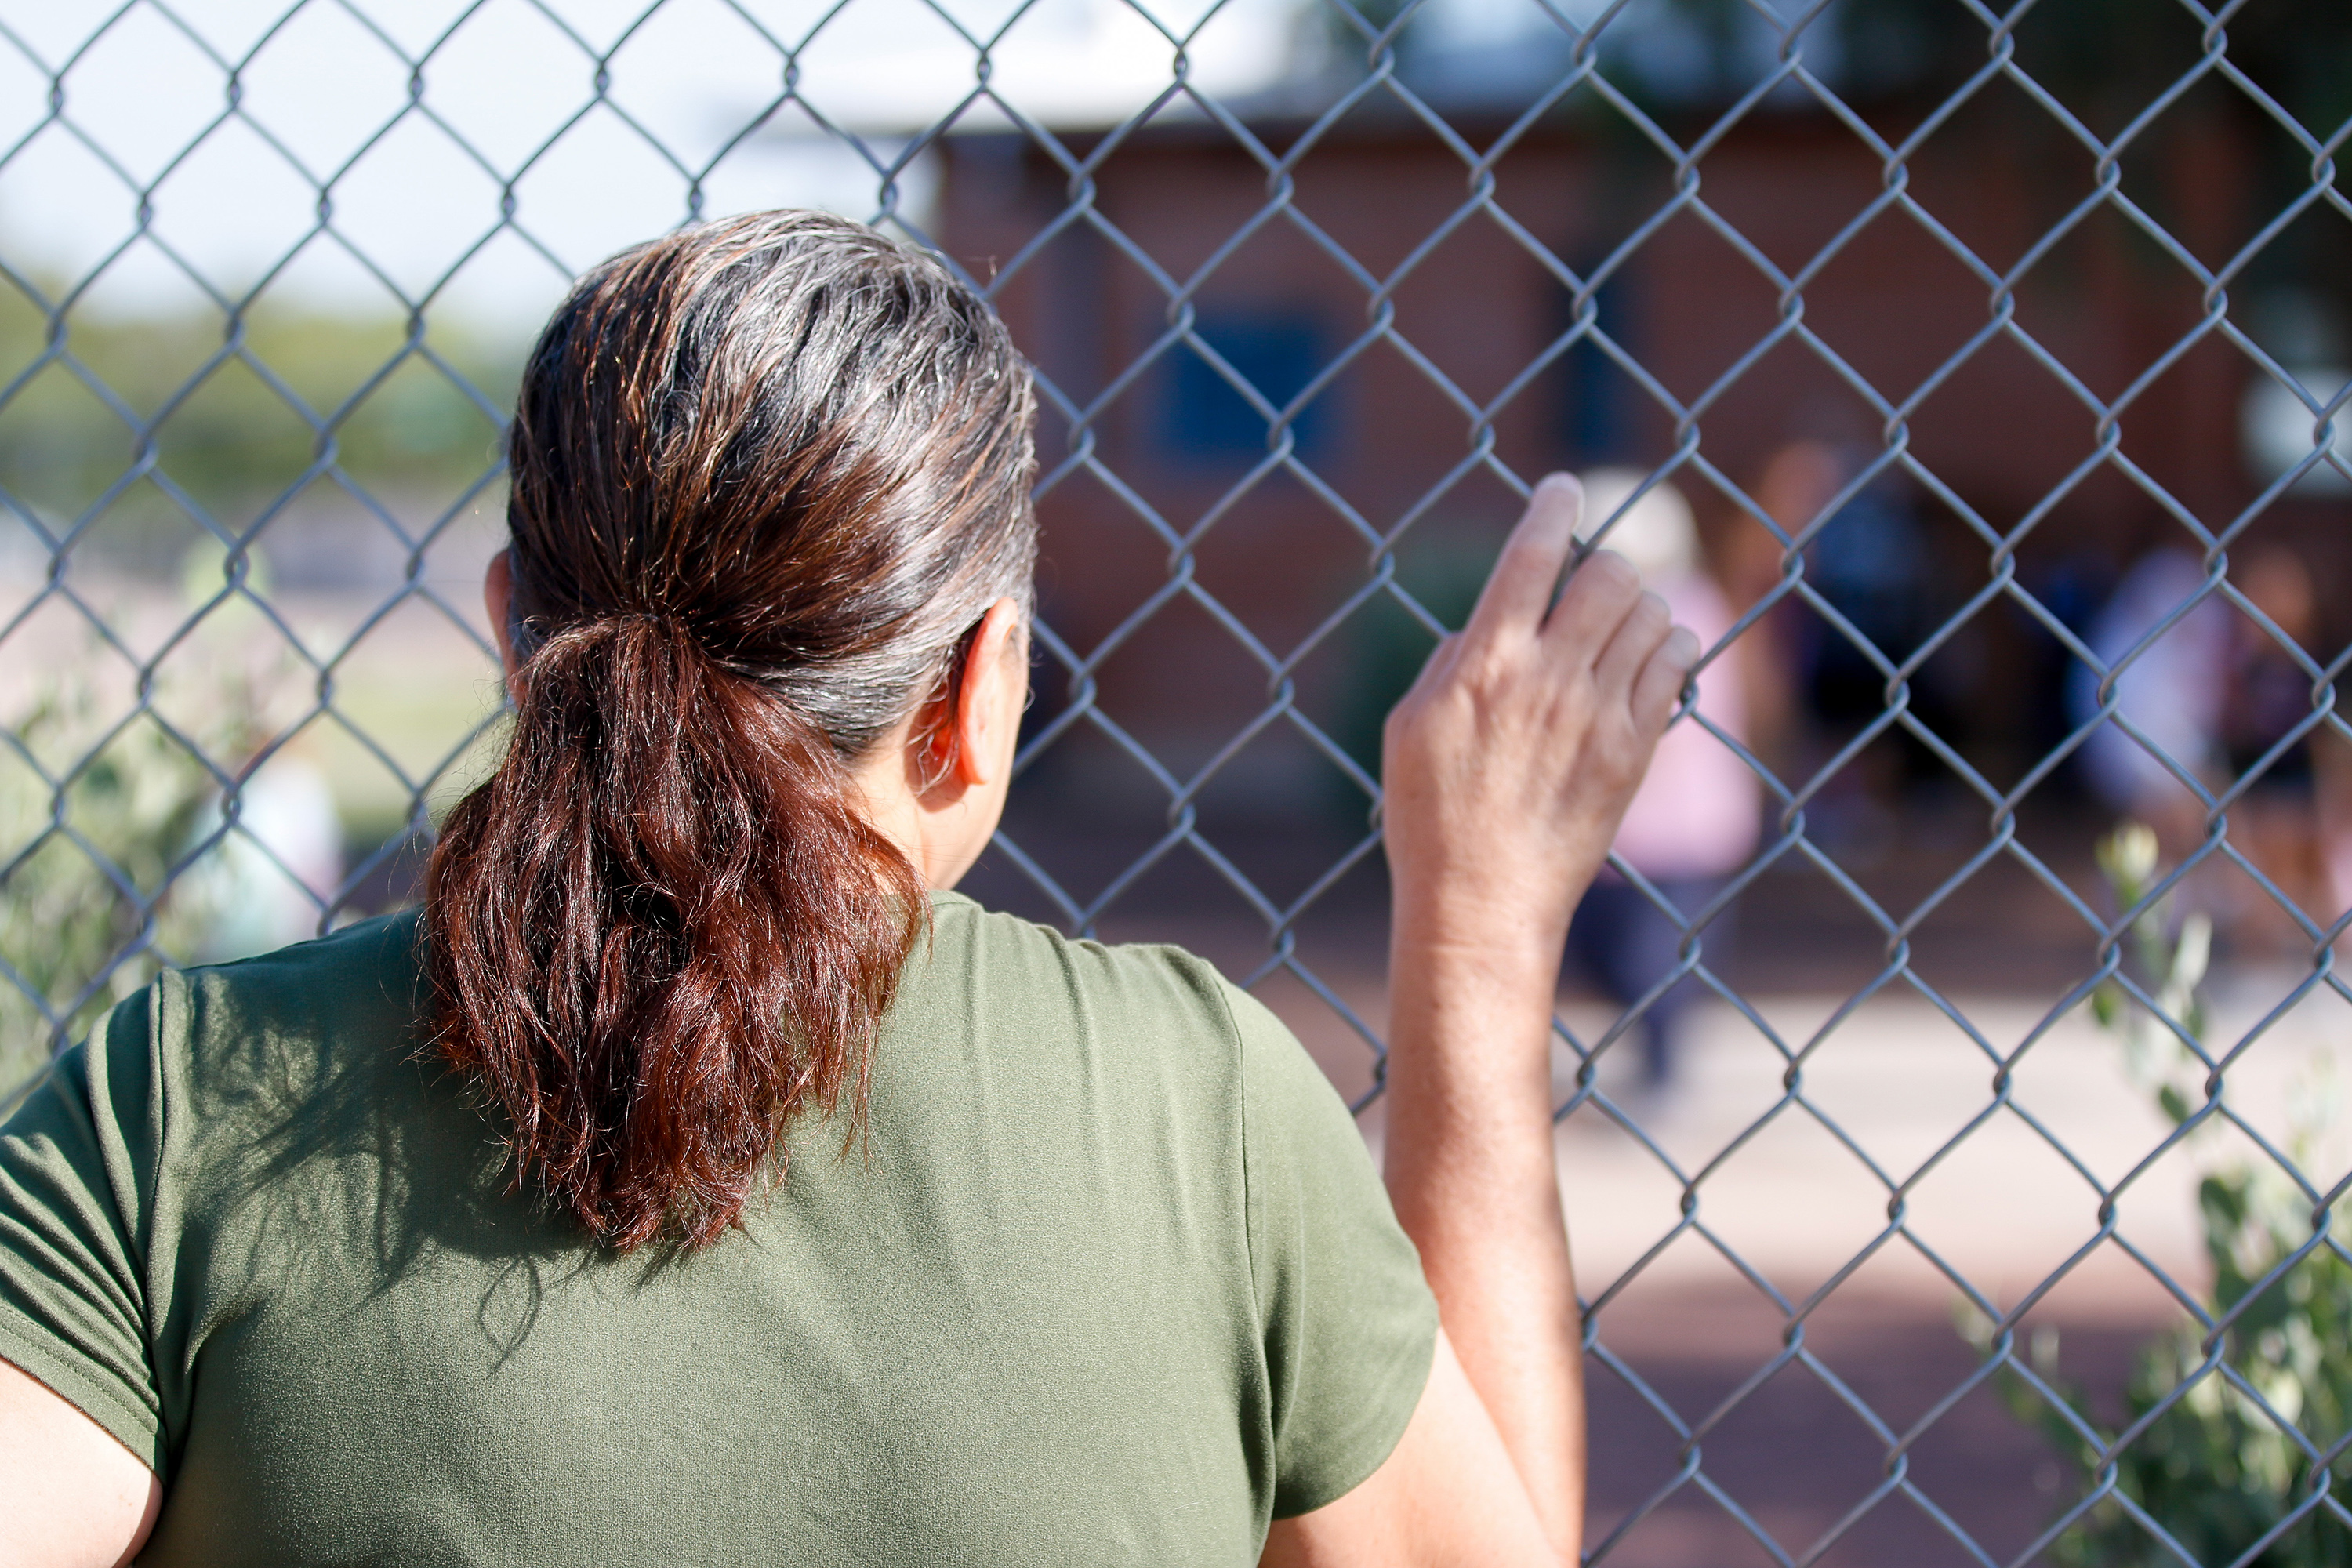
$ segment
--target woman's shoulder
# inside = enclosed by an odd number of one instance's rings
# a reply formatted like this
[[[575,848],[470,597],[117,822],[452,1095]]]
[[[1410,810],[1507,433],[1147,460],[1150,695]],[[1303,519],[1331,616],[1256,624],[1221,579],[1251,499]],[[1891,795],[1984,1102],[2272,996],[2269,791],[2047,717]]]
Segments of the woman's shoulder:
[[[374,1039],[415,1035],[425,1010],[425,992],[416,943],[417,910],[409,910],[361,921],[319,938],[233,962],[168,972],[157,980],[152,1005],[158,1038],[184,1047],[196,1058],[262,1049],[274,1055],[360,1035]]]
[[[347,924],[325,935],[234,961],[190,967],[174,973],[190,990],[247,1005],[305,1008],[325,1003],[341,1008],[351,1005],[355,989],[378,997],[386,1005],[414,1009],[420,996],[417,928],[421,910],[412,907]]]
[[[1191,1105],[1199,1113],[1222,1121],[1236,1116],[1254,1058],[1272,1047],[1298,1051],[1286,1030],[1211,963],[1177,946],[1153,943],[1105,943],[982,907],[966,898],[936,898],[932,934],[910,968],[897,1013],[898,1033],[968,1042],[980,1065],[1017,1066],[1042,1082],[1120,1086],[1121,1094]]]
[[[929,963],[976,982],[1001,1003],[1054,1011],[1070,1008],[1139,1013],[1163,1027],[1194,1026],[1223,1035],[1233,1030],[1233,998],[1239,994],[1211,963],[1179,947],[1161,943],[1107,943],[1001,911],[992,910],[960,894],[935,894]]]
[[[326,1113],[381,1101],[393,1076],[429,1077],[422,1061],[424,991],[415,942],[416,914],[407,911],[361,921],[329,935],[246,959],[163,973],[95,1029],[87,1046],[91,1073],[116,1099],[129,1094],[162,1136],[188,1154],[243,1146],[263,1128],[315,1121]]]
[[[72,1142],[108,1152],[108,1167],[133,1173],[126,1189],[176,1214],[211,1212],[253,1188],[258,1175],[289,1169],[313,1155],[382,1150],[378,1123],[418,1107],[435,1071],[421,1059],[420,998],[412,914],[366,921],[320,939],[236,962],[165,971],[100,1019],[84,1041],[62,1055],[6,1131],[37,1143],[58,1128],[73,1129]]]

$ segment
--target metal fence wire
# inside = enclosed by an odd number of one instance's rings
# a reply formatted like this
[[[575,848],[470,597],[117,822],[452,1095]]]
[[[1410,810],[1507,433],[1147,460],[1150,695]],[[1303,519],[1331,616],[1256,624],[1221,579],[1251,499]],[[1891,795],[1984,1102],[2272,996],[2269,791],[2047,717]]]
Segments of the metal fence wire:
[[[473,584],[499,527],[498,440],[519,346],[569,276],[621,243],[715,212],[815,198],[931,245],[1000,304],[1040,370],[1045,570],[1038,689],[1012,816],[983,874],[992,893],[1078,931],[1202,940],[1297,1025],[1378,1129],[1377,756],[1363,720],[1465,604],[1458,584],[1546,466],[1618,467],[1601,537],[1671,492],[1691,507],[1727,615],[1681,718],[1753,773],[1759,837],[1711,878],[1614,860],[1625,889],[1672,921],[1667,954],[1616,1003],[1569,1002],[1559,1028],[1561,1147],[1630,1185],[1570,1192],[1588,1294],[1598,1486],[1589,1555],[1622,1562],[2342,1561],[2347,1410],[2242,1347],[2326,1333],[2311,1271],[2347,1254],[2330,1220],[2346,1182],[2308,1093],[2283,1121],[2243,1088],[2336,995],[2336,654],[2326,653],[2347,486],[2339,328],[2347,26],[2327,5],[2156,0],[895,0],[890,1],[10,5],[0,24],[0,963],[11,1030],[53,1049],[151,970],[335,925],[404,897],[436,816],[495,742],[498,697]],[[2170,1316],[2177,1366],[2085,1403],[2032,1331],[2092,1275]],[[1969,1321],[1943,1360],[1835,1312],[1903,1269]],[[2212,1497],[2250,1498],[2234,1536],[2158,1492],[2193,1420],[2235,1435]],[[2203,1259],[2189,1184],[2222,1167],[2206,1204],[2271,1202],[2284,1242]],[[1630,1066],[1644,1015],[1696,994],[1700,1045],[1664,1091]],[[1782,1507],[1781,1483],[1844,1444],[1867,1460],[1812,1512]],[[1766,1323],[1755,1346],[1648,1288],[1675,1279]],[[2116,1032],[2170,1114],[2147,1115],[2105,1045]],[[1768,1150],[1803,1136],[1813,1175],[1776,1189]],[[2090,846],[2119,814],[2157,827],[2095,865]],[[1744,715],[1702,709],[1748,649]],[[1832,1070],[1872,1035],[1876,1089]],[[1748,1098],[1692,1104],[1736,1060]],[[1798,1385],[1813,1427],[1764,1419]],[[1794,1214],[1811,1252],[1756,1241]],[[2215,921],[2230,970],[2198,984]]]

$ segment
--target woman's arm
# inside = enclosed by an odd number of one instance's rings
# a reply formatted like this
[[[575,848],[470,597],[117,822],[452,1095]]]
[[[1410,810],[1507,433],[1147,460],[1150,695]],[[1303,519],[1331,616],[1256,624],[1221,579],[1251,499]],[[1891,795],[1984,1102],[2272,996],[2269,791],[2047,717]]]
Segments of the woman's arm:
[[[1582,497],[1573,479],[1557,475],[1539,486],[1465,630],[1443,644],[1388,723],[1384,760],[1387,840],[1394,898],[1386,1155],[1390,1193],[1438,1300],[1445,1335],[1428,1391],[1395,1455],[1372,1479],[1329,1508],[1276,1526],[1266,1554],[1270,1563],[1529,1562],[1528,1549],[1571,1564],[1580,1549],[1584,1455],[1578,1314],[1552,1145],[1549,1026],[1569,918],[1600,864],[1699,649],[1621,558],[1603,551],[1580,565],[1555,606],[1551,593],[1571,552]]]
[[[10,1521],[0,1532],[0,1568],[107,1568],[130,1562],[144,1542],[160,1509],[163,1490],[153,1472],[82,1411],[7,1361],[0,1359],[0,1520]]]

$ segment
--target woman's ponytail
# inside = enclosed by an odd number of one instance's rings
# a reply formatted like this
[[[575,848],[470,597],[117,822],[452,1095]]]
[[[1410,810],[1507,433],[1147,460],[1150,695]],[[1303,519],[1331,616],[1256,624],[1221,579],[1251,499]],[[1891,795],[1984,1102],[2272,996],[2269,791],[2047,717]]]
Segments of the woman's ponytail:
[[[530,1179],[610,1247],[715,1241],[782,1165],[779,1134],[803,1110],[861,1112],[876,1032],[929,909],[917,869],[854,804],[850,766],[894,733],[951,671],[963,636],[999,596],[1025,597],[1034,554],[1028,382],[998,322],[933,262],[861,226],[816,214],[772,214],[685,231],[616,258],[583,280],[550,324],[526,371],[510,450],[516,704],[509,751],[492,777],[454,808],[428,866],[420,941],[434,995],[436,1049],[504,1112],[519,1184]]]
[[[862,1104],[867,1049],[927,910],[919,878],[903,855],[850,805],[845,773],[824,737],[756,685],[719,668],[677,621],[635,615],[586,624],[554,636],[531,659],[505,763],[451,815],[429,868],[425,921],[449,1007],[439,1048],[490,1094],[509,1121],[522,1177],[535,1167],[549,1193],[596,1237],[625,1250],[667,1234],[694,1246],[712,1240],[734,1219],[764,1175],[781,1124],[806,1105]]]

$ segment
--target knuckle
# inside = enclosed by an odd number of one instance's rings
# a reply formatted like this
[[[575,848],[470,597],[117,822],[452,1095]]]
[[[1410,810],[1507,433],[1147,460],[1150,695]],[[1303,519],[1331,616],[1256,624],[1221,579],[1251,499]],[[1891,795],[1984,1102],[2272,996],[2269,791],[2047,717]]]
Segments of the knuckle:
[[[1477,691],[1489,691],[1507,682],[1511,672],[1512,661],[1506,651],[1489,642],[1466,654],[1456,668],[1462,685]]]
[[[1632,598],[1640,591],[1640,575],[1628,559],[1614,550],[1602,548],[1591,553],[1579,569],[1580,575],[1585,576],[1597,590],[1620,602]]]
[[[1560,684],[1550,705],[1553,722],[1580,734],[1589,731],[1600,705],[1598,687],[1589,672],[1580,671]]]
[[[1400,701],[1387,715],[1382,727],[1384,742],[1391,745],[1409,744],[1426,725],[1428,701],[1425,694],[1414,691]]]

